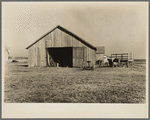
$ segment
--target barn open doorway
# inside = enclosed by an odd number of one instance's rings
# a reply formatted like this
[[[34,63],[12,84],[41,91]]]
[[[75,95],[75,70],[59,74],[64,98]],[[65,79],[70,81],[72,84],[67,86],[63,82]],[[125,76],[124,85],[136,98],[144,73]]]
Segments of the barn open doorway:
[[[48,66],[52,67],[56,67],[58,62],[59,64],[59,66],[62,67],[68,67],[66,66],[71,67],[73,66],[72,60],[73,62],[72,58],[73,54],[72,55],[73,51],[72,53],[72,47],[61,47],[59,48],[47,48],[48,56],[47,55],[48,62]]]

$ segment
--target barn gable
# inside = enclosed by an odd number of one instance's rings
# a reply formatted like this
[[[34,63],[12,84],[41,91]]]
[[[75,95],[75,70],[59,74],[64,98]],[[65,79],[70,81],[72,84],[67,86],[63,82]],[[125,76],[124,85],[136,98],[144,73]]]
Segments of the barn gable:
[[[81,38],[75,34],[64,28],[59,25],[57,26],[47,33],[41,37],[33,43],[26,48],[27,49],[28,49],[36,43],[44,38],[45,38],[46,42],[46,46],[49,47],[69,47],[74,46],[72,47],[77,46],[83,46],[85,45],[91,48],[92,49],[96,50],[96,47],[95,47]],[[78,41],[77,43],[76,40],[80,41],[83,45],[78,45]],[[61,39],[63,41],[60,43]],[[69,38],[72,37],[72,39]],[[63,43],[65,44],[60,44],[62,43]],[[54,41],[49,41],[52,40]]]
[[[63,66],[80,67],[82,67],[84,63],[87,64],[87,61],[91,61],[91,65],[94,65],[96,61],[96,47],[95,47],[76,35],[64,28],[60,26],[57,26],[49,32],[44,35],[36,41],[30,45],[25,49],[28,49],[29,51],[29,60],[28,62],[29,66],[33,67],[37,66],[56,66],[57,63],[59,63]]]

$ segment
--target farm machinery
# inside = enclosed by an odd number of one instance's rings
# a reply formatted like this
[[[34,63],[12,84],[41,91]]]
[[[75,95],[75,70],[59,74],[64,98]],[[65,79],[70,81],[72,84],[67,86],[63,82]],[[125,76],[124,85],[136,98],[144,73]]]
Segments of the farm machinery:
[[[133,53],[125,53],[121,54],[111,54],[111,56],[110,57],[104,56],[103,59],[99,60],[98,59],[99,66],[99,68],[102,64],[103,61],[103,66],[104,65],[112,67],[117,67],[115,66],[120,67],[127,66],[128,67],[132,65],[133,63]]]
[[[124,64],[119,60],[121,59],[115,58],[108,58],[110,68],[111,67],[123,67],[125,64]],[[126,64],[126,65],[127,65],[128,64]]]
[[[83,69],[84,70],[95,70],[95,65],[93,66],[90,65],[91,61],[87,61],[88,65],[87,67],[84,62]]]
[[[113,63],[109,65],[112,67],[116,67],[115,66],[121,67],[126,66],[128,67],[133,65],[133,61],[134,61],[133,57],[133,53],[131,52],[127,53],[119,54],[111,54],[111,59],[113,59],[112,62]]]

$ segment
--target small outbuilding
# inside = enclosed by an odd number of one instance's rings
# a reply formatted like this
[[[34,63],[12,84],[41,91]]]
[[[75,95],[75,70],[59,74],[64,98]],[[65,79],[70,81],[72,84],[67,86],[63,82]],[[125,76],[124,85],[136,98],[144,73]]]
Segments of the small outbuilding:
[[[105,52],[105,47],[104,46],[100,46],[95,48],[97,49],[96,52],[96,60],[98,60],[103,59]]]
[[[29,52],[28,57],[28,66],[31,67],[47,67],[45,66],[55,67],[59,62],[59,66],[66,67],[82,67],[83,65],[87,65],[87,61],[91,61],[90,65],[95,65],[96,61],[96,47],[95,47],[81,38],[76,35],[68,30],[58,25],[53,29],[44,35],[26,48]]]

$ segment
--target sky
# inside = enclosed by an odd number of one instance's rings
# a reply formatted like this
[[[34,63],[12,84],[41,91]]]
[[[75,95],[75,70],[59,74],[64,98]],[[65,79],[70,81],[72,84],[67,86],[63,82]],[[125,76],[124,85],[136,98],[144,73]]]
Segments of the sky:
[[[2,2],[2,38],[3,48],[9,48],[10,56],[14,57],[18,56],[23,57],[28,57],[28,50],[25,48],[46,33],[58,25],[59,25],[65,28],[79,36],[88,42],[95,46],[105,46],[105,54],[108,55],[115,53],[123,53],[134,52],[134,59],[144,59],[146,58],[148,43],[148,2]]]

